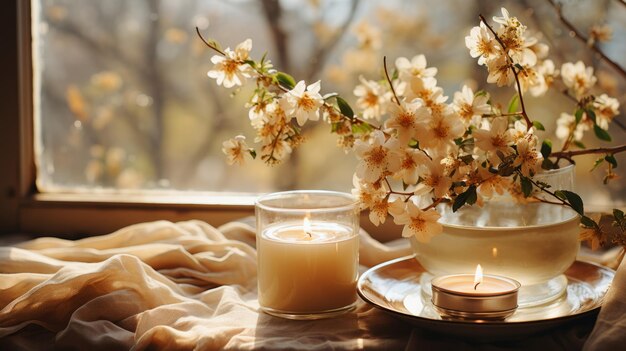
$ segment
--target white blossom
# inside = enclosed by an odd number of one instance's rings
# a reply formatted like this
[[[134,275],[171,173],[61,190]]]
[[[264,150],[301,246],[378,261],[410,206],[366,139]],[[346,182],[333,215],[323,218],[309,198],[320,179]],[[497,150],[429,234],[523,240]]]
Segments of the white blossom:
[[[423,168],[425,164],[429,161],[427,156],[423,151],[412,148],[407,148],[405,147],[400,154],[401,161],[399,170],[396,174],[396,177],[401,178],[405,184],[416,184]]]
[[[593,73],[593,67],[586,67],[582,61],[579,61],[574,64],[569,62],[563,64],[560,71],[563,82],[565,86],[573,90],[577,98],[580,98],[587,94],[596,82],[597,80]]]
[[[406,146],[410,140],[421,132],[424,128],[423,124],[425,119],[428,117],[428,112],[425,107],[423,107],[419,101],[413,103],[390,104],[389,111],[389,119],[386,120],[385,125],[386,128],[391,128],[396,129],[397,137],[402,145]]]
[[[472,134],[475,140],[475,145],[482,150],[487,152],[490,157],[490,161],[493,163],[499,163],[499,158],[496,156],[498,151],[502,152],[505,156],[514,152],[511,146],[512,141],[507,118],[505,117],[498,117],[493,120],[490,126],[486,122],[483,126],[487,125],[490,129],[483,129],[483,128],[474,130]]]
[[[211,61],[214,65],[213,69],[207,72],[208,77],[216,79],[217,85],[222,85],[226,88],[230,88],[234,86],[241,86],[251,77],[252,69],[248,64],[244,62],[248,58],[252,45],[251,39],[247,39],[238,45],[234,52],[229,48],[224,49],[224,56],[220,55],[214,55],[211,59]]]
[[[490,198],[494,196],[494,192],[499,195],[503,195],[505,190],[508,188],[510,182],[508,178],[502,177],[496,174],[491,173],[487,168],[483,167],[477,167],[477,173],[481,180],[481,182],[477,189],[479,194],[480,195],[486,198]]]
[[[266,144],[264,144],[261,150],[261,158],[264,159],[272,160],[276,162],[280,162],[284,160],[291,154],[292,150],[290,143],[287,140],[283,139],[279,135],[278,139]]]
[[[441,198],[447,194],[452,184],[452,179],[445,173],[445,169],[441,162],[441,158],[436,158],[433,160],[429,160],[425,164],[426,168],[424,172],[421,176],[422,180],[418,185],[414,193],[417,195],[422,195],[430,193],[432,191],[434,193],[434,197]]]
[[[514,74],[513,74],[510,63],[505,55],[500,55],[492,59],[487,61],[487,65],[489,73],[487,80],[488,83],[496,83],[498,87],[507,86],[512,84],[515,80]]]
[[[409,81],[412,77],[421,78],[434,77],[437,73],[437,68],[433,67],[427,67],[426,59],[424,55],[418,55],[413,57],[410,61],[404,57],[400,57],[396,59],[395,64],[398,70],[400,79]]]
[[[543,156],[540,152],[536,150],[536,136],[532,135],[528,138],[523,138],[517,141],[516,145],[517,151],[517,156],[514,162],[515,167],[521,166],[521,171],[524,176],[531,176],[535,174],[539,168],[543,160]]]
[[[535,84],[530,87],[530,92],[532,96],[538,97],[544,95],[547,91],[553,84],[554,79],[558,76],[559,72],[555,67],[554,62],[548,59],[542,62],[538,65],[536,67],[537,80],[536,80]]]
[[[262,100],[264,99],[256,93],[251,100],[249,114],[249,118],[253,127],[257,128],[261,127],[264,123],[266,118],[267,111],[266,110],[270,102],[266,100]]]
[[[227,155],[227,162],[230,166],[234,164],[243,165],[245,162],[245,157],[249,156],[251,157],[248,146],[245,141],[245,136],[239,135],[234,138],[230,139],[222,143],[222,152]]]
[[[305,124],[307,120],[315,121],[319,120],[319,109],[323,102],[323,97],[319,94],[320,88],[320,80],[310,85],[306,86],[304,81],[299,81],[293,89],[284,94],[281,100],[281,106],[288,116],[296,118],[298,124],[301,126]]]
[[[466,125],[470,124],[479,125],[482,115],[490,113],[491,107],[487,102],[489,99],[489,94],[487,93],[477,96],[475,96],[471,88],[464,84],[461,91],[454,94],[453,106],[455,110]]]
[[[382,36],[380,31],[378,28],[371,25],[367,21],[362,21],[355,26],[353,32],[357,38],[359,45],[359,49],[374,50],[379,50],[382,46]]]
[[[596,115],[596,122],[599,127],[603,129],[608,130],[609,124],[615,116],[619,114],[619,102],[617,99],[609,97],[607,94],[603,94],[595,98],[593,105],[595,109]]]
[[[417,135],[420,146],[437,150],[441,152],[446,152],[449,147],[454,145],[454,139],[461,137],[465,131],[464,125],[457,114],[453,111],[451,106],[441,104],[431,107],[431,117],[428,121],[423,133]]]
[[[361,75],[359,78],[362,84],[356,86],[353,92],[358,98],[356,104],[357,107],[362,110],[362,116],[366,119],[375,119],[380,121],[381,117],[386,111],[386,105],[390,98],[390,92],[386,92],[382,85],[375,81],[367,80]]]
[[[354,147],[355,152],[359,161],[356,169],[356,173],[359,178],[371,183],[375,182],[388,173],[393,173],[400,167],[400,156],[393,151],[392,139],[386,142],[384,132],[377,130],[372,132],[368,141],[357,140]]]
[[[575,116],[567,113],[563,112],[557,120],[557,127],[555,133],[558,139],[565,140],[568,138],[571,131],[574,127],[575,121]],[[573,137],[576,142],[582,140],[585,131],[589,130],[589,125],[586,123],[579,123],[573,131]]]
[[[356,197],[359,201],[359,205],[361,210],[368,208],[372,208],[375,203],[386,196],[385,190],[381,187],[376,188],[370,183],[368,183],[360,179],[355,173],[353,176],[353,184],[352,195]]]
[[[501,49],[494,36],[485,25],[484,22],[481,21],[479,26],[473,27],[470,32],[470,35],[465,37],[465,45],[470,51],[470,55],[474,58],[479,57],[478,62],[479,65],[483,65],[488,60],[496,57]]]
[[[399,225],[404,225],[402,233],[402,237],[409,237],[414,236],[420,242],[426,243],[430,241],[432,237],[442,232],[442,225],[437,222],[441,216],[436,210],[431,209],[424,211],[417,207],[412,201],[408,201],[404,210],[399,213],[395,211],[391,214],[397,213],[394,217],[394,222]]]
[[[407,92],[405,93],[407,101],[413,101],[416,99],[420,99],[424,106],[431,107],[432,105],[445,103],[449,97],[443,95],[443,89],[437,86],[437,79],[428,77],[424,79],[415,77],[409,81]]]
[[[502,42],[506,49],[508,54],[516,64],[520,64],[524,66],[533,67],[537,61],[537,57],[534,51],[529,48],[537,42],[536,38],[525,35],[526,26],[522,25],[516,17],[510,16],[508,11],[504,8],[501,7],[502,17],[493,17],[494,21],[502,25],[498,31],[498,36]]]

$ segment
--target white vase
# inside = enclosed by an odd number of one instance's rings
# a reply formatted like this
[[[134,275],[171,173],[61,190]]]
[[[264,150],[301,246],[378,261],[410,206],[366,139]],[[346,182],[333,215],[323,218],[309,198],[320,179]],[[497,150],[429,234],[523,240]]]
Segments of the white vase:
[[[539,202],[523,204],[516,202],[509,196],[503,196],[485,202],[484,207],[472,206],[465,206],[454,214],[450,206],[440,207],[443,232],[433,238],[427,243],[421,243],[413,238],[411,242],[416,258],[429,274],[423,280],[424,293],[430,292],[429,279],[436,275],[460,273],[474,273],[477,264],[481,264],[485,273],[501,275],[517,279],[521,284],[519,302],[521,307],[538,305],[550,301],[563,295],[567,286],[567,279],[562,275],[575,260],[579,247],[579,219],[577,213],[568,207]],[[552,185],[551,190],[572,190],[574,165],[570,165],[558,170],[547,171],[537,175],[535,179]]]

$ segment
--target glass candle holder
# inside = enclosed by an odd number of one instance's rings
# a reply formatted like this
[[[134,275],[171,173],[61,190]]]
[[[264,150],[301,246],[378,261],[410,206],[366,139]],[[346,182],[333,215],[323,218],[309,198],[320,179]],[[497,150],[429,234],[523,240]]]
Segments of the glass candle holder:
[[[358,243],[359,218],[356,200],[349,194],[325,191],[290,191],[270,194],[258,198],[255,208],[257,232],[258,278],[258,296],[261,309],[268,314],[291,319],[316,319],[330,317],[350,311],[356,304],[356,284],[358,276]]]

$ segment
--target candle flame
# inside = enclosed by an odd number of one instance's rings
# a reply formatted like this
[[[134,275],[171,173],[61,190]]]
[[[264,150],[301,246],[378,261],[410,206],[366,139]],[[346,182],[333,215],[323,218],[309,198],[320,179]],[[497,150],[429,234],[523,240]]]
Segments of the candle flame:
[[[483,282],[483,272],[482,268],[480,264],[478,264],[476,270],[474,280],[474,290],[476,290],[477,286],[481,283]]]
[[[311,226],[309,218],[310,218],[310,215],[307,213],[304,218],[303,223],[303,228],[305,233],[310,237],[312,236],[311,233]]]

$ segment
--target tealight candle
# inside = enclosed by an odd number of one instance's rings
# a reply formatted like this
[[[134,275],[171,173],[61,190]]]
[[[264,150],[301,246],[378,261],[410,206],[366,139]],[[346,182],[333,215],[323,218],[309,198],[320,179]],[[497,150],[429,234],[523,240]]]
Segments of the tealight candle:
[[[454,318],[478,320],[501,320],[512,315],[517,308],[517,299],[520,283],[510,278],[493,275],[483,275],[481,266],[477,265],[476,274],[460,274],[435,277],[431,282],[432,288],[432,303],[443,318]]]
[[[258,296],[261,309],[269,314],[292,319],[314,319],[332,316],[349,310],[356,305],[356,283],[358,276],[358,218],[354,200],[346,194],[327,192],[285,192],[266,196],[257,201]]]

